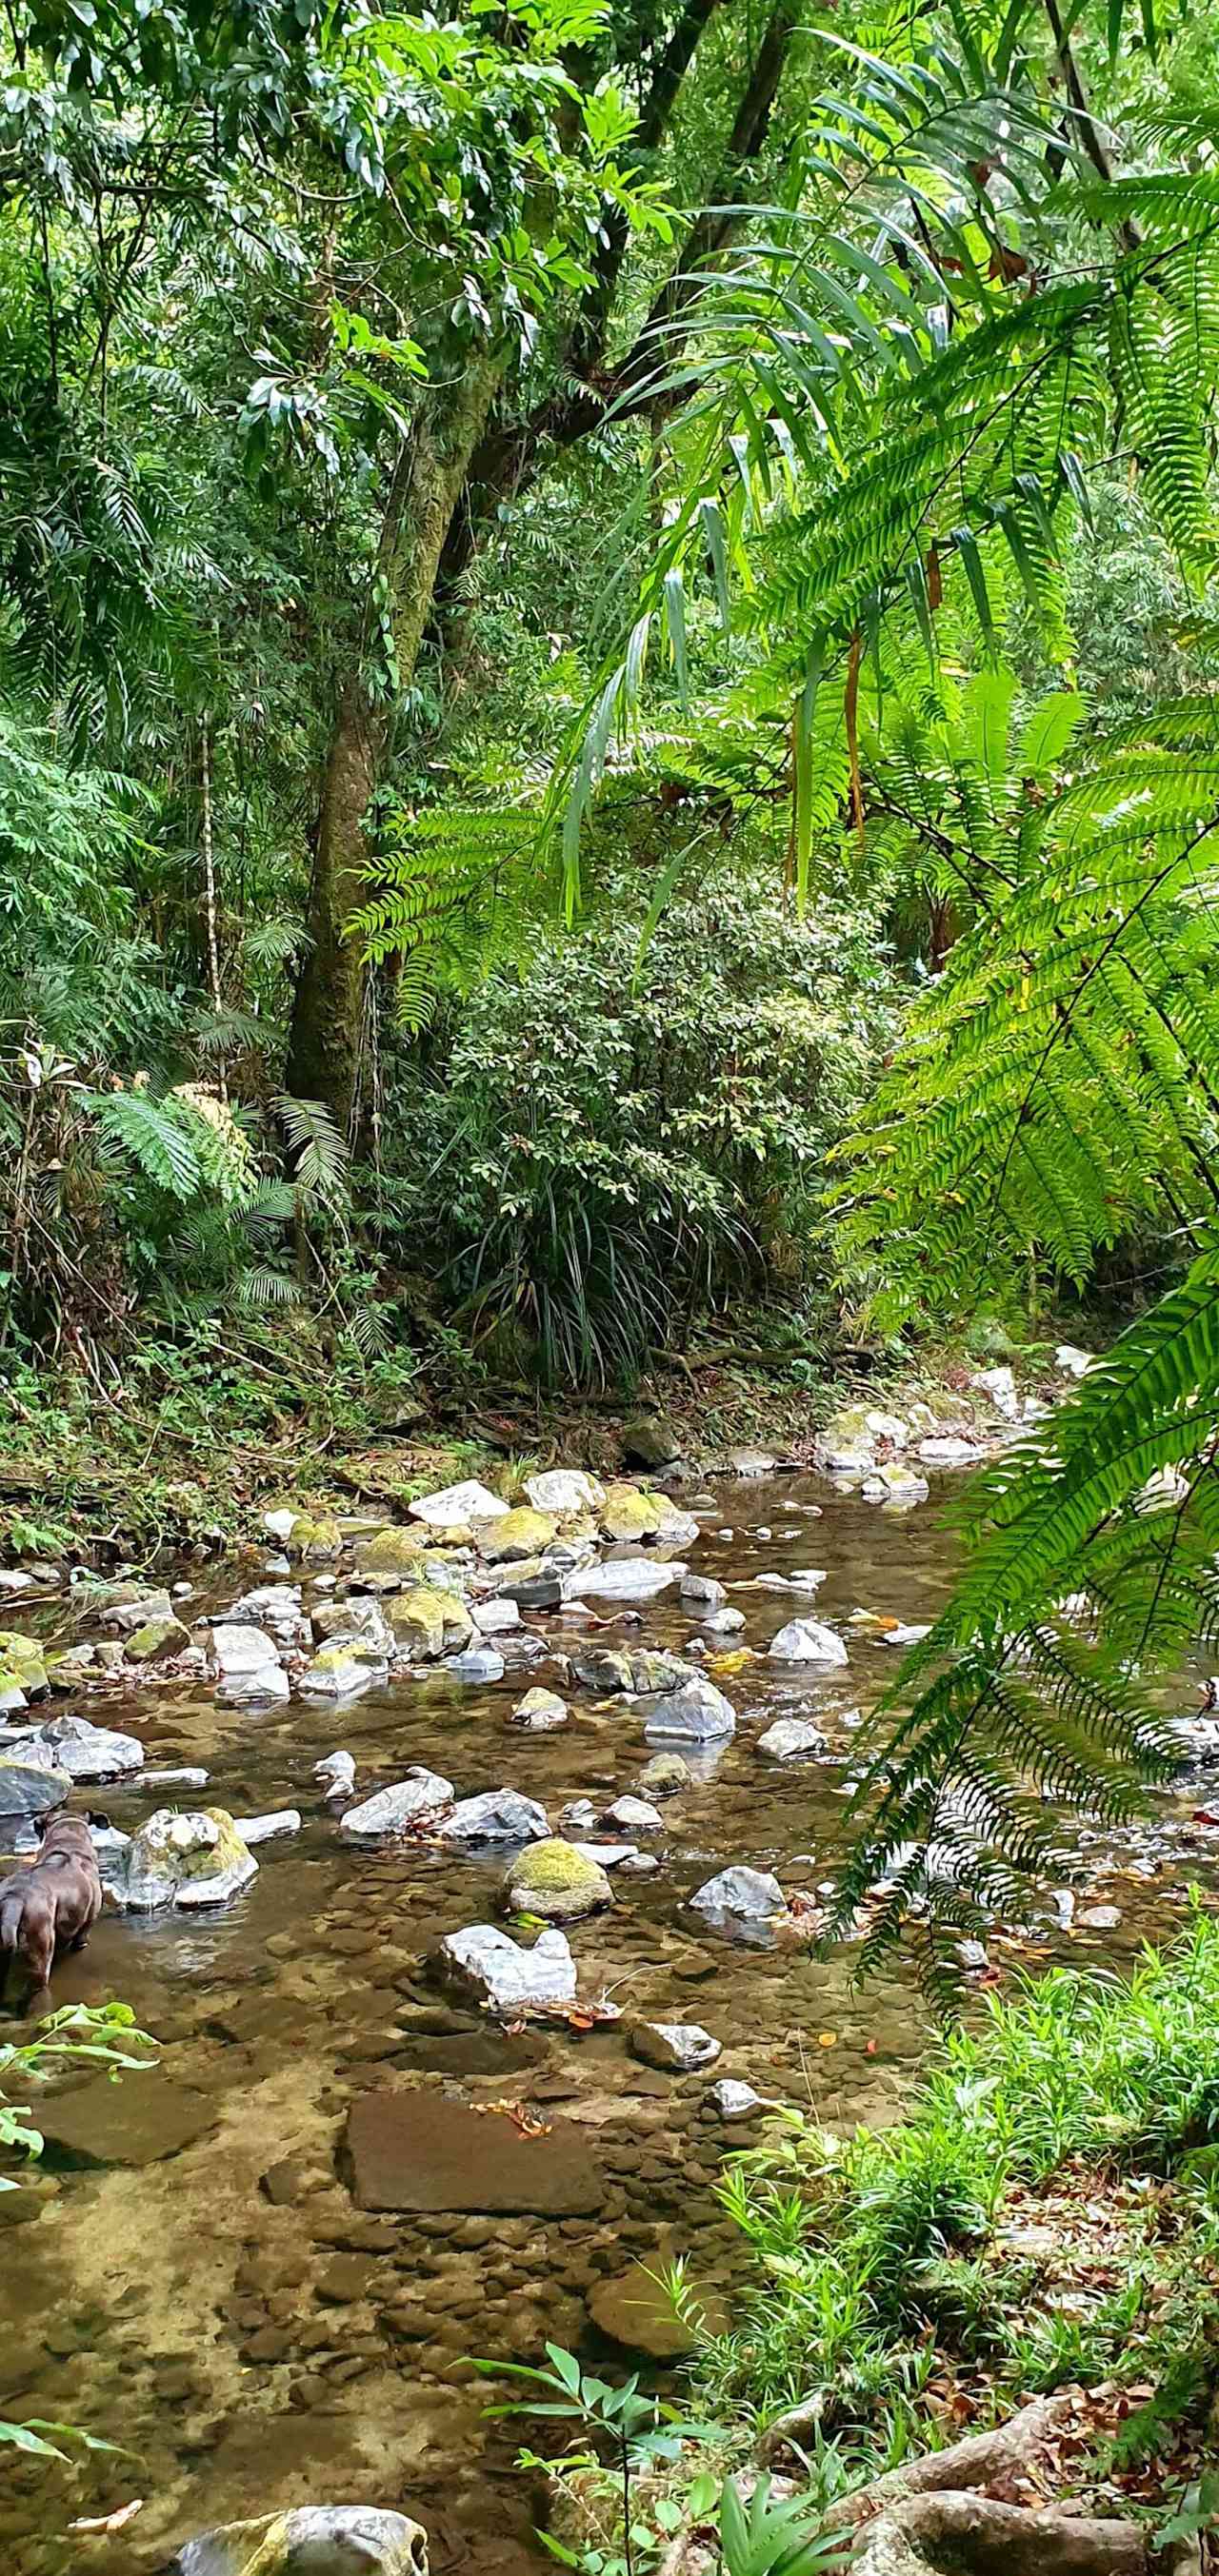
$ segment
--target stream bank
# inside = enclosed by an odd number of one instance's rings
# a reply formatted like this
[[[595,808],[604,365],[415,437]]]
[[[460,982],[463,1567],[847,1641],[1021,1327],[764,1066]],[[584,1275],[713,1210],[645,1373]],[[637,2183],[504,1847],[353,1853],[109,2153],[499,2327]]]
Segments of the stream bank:
[[[108,1913],[87,1952],[56,1975],[56,2002],[121,1996],[162,2043],[161,2067],[82,2107],[80,2086],[42,2102],[48,2162],[0,2212],[7,2255],[0,2412],[71,2419],[124,2444],[136,2463],[94,2460],[69,2475],[21,2463],[6,2475],[0,2530],[15,2576],[66,2576],[82,2563],[66,2522],[146,2497],[121,2543],[123,2569],[155,2569],[184,2534],[240,2513],[341,2498],[405,2507],[429,2528],[434,2565],[512,2566],[531,2558],[532,2497],[510,2471],[514,2440],[484,2422],[468,2356],[534,2359],[547,2337],[622,2362],[635,2335],[640,2265],[683,2251],[701,2288],[731,2315],[744,2279],[742,2247],[715,2190],[744,2133],[713,2098],[725,2078],[840,2129],[892,2120],[926,2041],[925,2013],[903,1970],[855,1996],[849,1950],[818,1960],[807,1937],[834,1865],[859,1719],[893,1674],[892,1626],[933,1618],[953,1576],[953,1548],[936,1507],[951,1487],[933,1466],[929,1501],[901,1511],[824,1472],[734,1476],[678,1495],[700,1534],[682,1553],[745,1623],[718,1641],[677,1579],[642,1604],[593,1598],[604,1632],[565,1605],[527,1610],[495,1640],[504,1673],[474,1680],[429,1662],[378,1679],[345,1704],[226,1705],[211,1670],[85,1676],[78,1705],[110,1729],[136,1737],[146,1770],[206,1769],[206,1800],[241,1818],[298,1810],[301,1831],[257,1848],[258,1875],[214,1912]],[[654,1760],[645,1697],[571,1680],[558,1666],[580,1643],[695,1658],[732,1704],[737,1725],[638,1839],[654,1868],[613,1884],[614,1903],[569,1932],[582,1997],[617,2000],[624,2020],[489,2015],[436,1977],[435,1945],[465,1925],[500,1922],[507,1850],[431,1836],[363,1845],[347,1838],[313,1774],[338,1745],[350,1752],[360,1797],[423,1767],[471,1798],[508,1786],[556,1820],[577,1800],[602,1817]],[[1120,1962],[1179,1919],[1189,1879],[1211,1874],[1196,1787],[1183,1782],[1139,1840],[1073,1836],[1083,1886],[1068,1926],[1059,1907],[992,1944],[992,1969],[1059,1954]],[[401,2093],[469,2115],[411,2141],[412,2177],[392,2209],[362,2183],[351,2141],[363,2104]],[[774,1873],[787,1903],[782,1924],[711,1921],[689,1902],[722,1869]],[[191,1629],[232,1609],[253,1571],[182,1559],[157,1568]],[[807,1595],[796,1579],[816,1564],[815,1616],[844,1640],[847,1663],[810,1671],[768,1653]],[[634,2021],[703,2026],[720,2049],[714,2064],[687,2074],[644,2062],[629,2041]],[[116,1830],[136,1833],[164,1796],[140,1771],[101,1790]],[[343,1557],[305,1559],[290,1574],[311,1617],[353,1578]],[[495,2145],[537,2147],[528,2208],[504,2208]],[[536,1732],[510,1722],[526,1691],[542,1684],[568,1700],[568,1724]],[[793,1765],[764,1759],[758,1742],[781,1721],[814,1726],[822,1744]],[[82,1619],[66,1589],[26,1618],[51,1648],[78,1638]],[[257,1571],[283,1584],[270,1534]]]

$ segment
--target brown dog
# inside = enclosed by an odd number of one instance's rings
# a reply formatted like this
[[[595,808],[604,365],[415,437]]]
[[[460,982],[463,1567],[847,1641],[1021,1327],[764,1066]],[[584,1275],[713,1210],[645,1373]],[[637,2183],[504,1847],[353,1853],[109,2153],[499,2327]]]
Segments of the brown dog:
[[[59,1811],[40,1820],[41,1848],[34,1862],[0,1879],[0,1968],[5,1972],[17,1960],[28,1970],[31,2000],[48,1985],[55,1956],[61,1950],[82,1948],[102,1909],[103,1891],[88,1821]]]

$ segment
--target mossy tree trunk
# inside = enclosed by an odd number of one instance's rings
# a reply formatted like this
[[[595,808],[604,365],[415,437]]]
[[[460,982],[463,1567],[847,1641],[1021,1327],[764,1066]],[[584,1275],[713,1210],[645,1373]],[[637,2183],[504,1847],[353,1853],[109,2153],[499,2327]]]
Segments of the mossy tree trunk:
[[[347,1131],[354,1123],[364,1004],[364,965],[349,923],[364,898],[365,818],[371,797],[381,780],[389,711],[368,678],[374,603],[370,602],[358,625],[349,666],[338,678],[333,720],[319,795],[307,920],[309,944],[296,982],[286,1072],[287,1088],[298,1097],[323,1100]],[[409,688],[430,613],[441,555],[474,450],[485,429],[500,370],[494,360],[484,356],[472,362],[450,390],[427,395],[394,467],[379,543],[378,567],[388,591],[400,689]]]

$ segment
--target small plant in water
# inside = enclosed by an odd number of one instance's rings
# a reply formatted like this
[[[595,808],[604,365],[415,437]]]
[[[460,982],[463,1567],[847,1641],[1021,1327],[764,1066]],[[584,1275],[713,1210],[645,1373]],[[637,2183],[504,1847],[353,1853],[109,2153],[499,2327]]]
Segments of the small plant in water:
[[[40,2022],[35,2039],[0,2044],[0,2152],[17,2149],[32,2160],[42,2154],[44,2139],[34,2124],[28,2104],[17,2105],[4,2098],[4,2090],[15,2080],[23,2086],[50,2078],[71,2063],[83,2060],[107,2067],[116,2079],[122,2069],[145,2069],[155,2062],[149,2054],[132,2054],[133,2046],[150,2053],[157,2043],[137,2026],[130,2007],[113,2001],[100,2009],[79,2005],[61,2008]],[[0,2445],[49,2459],[65,2460],[69,2455],[63,2443],[88,2452],[115,2452],[119,2447],[72,2426],[33,2417],[22,2424],[0,2419]],[[11,2176],[0,2173],[0,2193],[20,2187]]]

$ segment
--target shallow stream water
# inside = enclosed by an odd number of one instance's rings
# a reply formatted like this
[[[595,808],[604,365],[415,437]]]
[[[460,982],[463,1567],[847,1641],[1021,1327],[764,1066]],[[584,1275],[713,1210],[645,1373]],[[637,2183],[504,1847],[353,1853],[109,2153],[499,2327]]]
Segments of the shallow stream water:
[[[763,1653],[718,1677],[738,1708],[738,1731],[707,1781],[666,1802],[655,1875],[616,1880],[616,1906],[570,1932],[584,1990],[610,1989],[629,2016],[702,2022],[724,2045],[714,2069],[685,2079],[650,2072],[627,2054],[624,2023],[580,2033],[560,2025],[507,2033],[436,1985],[425,1955],[438,1934],[495,1917],[505,1854],[472,1857],[426,1842],[353,1849],[311,1779],[314,1762],[341,1744],[355,1755],[361,1794],[422,1762],[451,1776],[463,1796],[510,1783],[557,1813],[567,1799],[631,1791],[648,1756],[640,1708],[567,1688],[553,1663],[508,1669],[491,1689],[418,1670],[335,1711],[298,1701],[272,1713],[218,1708],[208,1685],[157,1684],[79,1702],[96,1720],[140,1734],[151,1763],[208,1767],[207,1800],[246,1815],[298,1805],[304,1832],[260,1847],[258,1878],[215,1918],[104,1916],[86,1953],[56,1970],[54,2002],[122,1997],[163,2045],[158,2071],[125,2077],[95,2163],[56,2158],[0,2207],[0,2415],[71,2420],[125,2448],[66,2473],[0,2452],[0,2565],[15,2576],[160,2569],[179,2540],[220,2520],[306,2502],[402,2504],[429,2527],[433,2570],[536,2565],[530,2488],[510,2467],[523,2428],[486,2423],[470,2354],[535,2361],[546,2337],[613,2359],[586,2306],[595,2284],[682,2250],[704,2290],[733,2315],[743,2260],[713,2191],[724,2158],[751,2136],[711,2114],[709,2085],[727,2074],[838,2126],[890,2117],[926,2034],[913,1978],[899,1971],[854,1994],[850,1949],[826,1964],[802,1946],[732,1943],[687,1910],[689,1893],[729,1861],[775,1869],[787,1892],[816,1889],[833,1867],[857,1720],[893,1675],[894,1653],[873,1635],[844,1625],[857,1606],[924,1622],[943,1601],[954,1557],[937,1505],[892,1515],[809,1476],[717,1482],[692,1563],[724,1581],[748,1620],[742,1643]],[[581,2128],[597,2178],[596,2207],[558,2218],[445,2213],[370,2216],[355,2204],[342,2145],[349,2107],[360,2093],[413,2085]],[[1051,1936],[1073,1959],[1119,1963],[1178,1921],[1189,1881],[1219,1877],[1219,1837],[1191,1821],[1199,1784],[1182,1783],[1152,1831],[1091,1839],[1081,1905],[1117,1904],[1119,1926]],[[814,1610],[849,1637],[850,1668],[819,1679],[764,1660],[770,1637],[811,1600],[755,1585],[758,1574],[825,1566]],[[778,1769],[757,1758],[756,1737],[777,1715],[812,1714],[830,1741],[827,1757]],[[682,1645],[701,1632],[675,1594],[613,1621],[604,1642]],[[563,1732],[524,1736],[505,1720],[533,1681],[565,1688],[574,1714]],[[187,1617],[236,1597],[258,1574],[182,1567],[199,1586]],[[86,1793],[130,1831],[166,1794],[136,1786]],[[72,2517],[102,2514],[137,2495],[144,2510],[111,2539],[68,2535]],[[528,1618],[560,1654],[582,1633],[555,1613]]]

